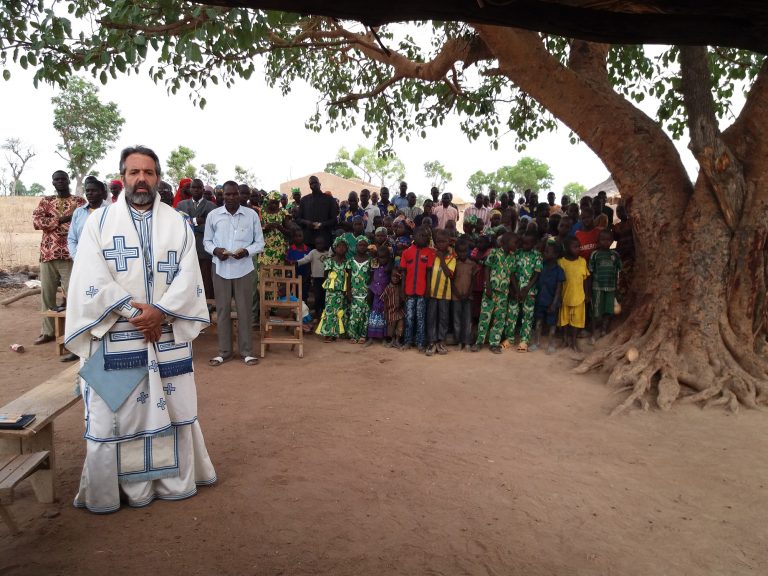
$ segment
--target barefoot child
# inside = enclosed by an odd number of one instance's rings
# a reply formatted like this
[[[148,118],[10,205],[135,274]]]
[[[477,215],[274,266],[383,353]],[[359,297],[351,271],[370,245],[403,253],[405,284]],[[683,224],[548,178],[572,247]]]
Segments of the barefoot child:
[[[400,284],[402,279],[401,270],[394,268],[391,273],[389,285],[383,291],[381,298],[384,303],[384,313],[387,330],[387,340],[384,346],[391,347],[400,348],[400,340],[403,334],[403,327],[405,315],[403,309],[403,292]]]
[[[600,337],[605,336],[608,330],[611,319],[614,313],[615,293],[621,268],[621,259],[617,251],[609,249],[613,239],[613,233],[608,230],[601,230],[598,240],[598,248],[590,256],[588,267],[592,280],[591,284],[592,298],[591,307],[593,320],[593,327],[592,338],[595,339],[599,323]]]
[[[536,324],[535,329],[534,342],[528,349],[533,352],[541,346],[541,336],[544,326],[548,327],[547,355],[555,352],[554,336],[557,323],[557,315],[560,305],[562,285],[565,280],[564,272],[558,264],[558,259],[561,254],[560,243],[553,237],[547,243],[544,249],[542,270],[537,281],[538,290],[534,312],[534,317]]]
[[[366,346],[370,345],[374,339],[384,341],[387,335],[387,326],[385,316],[385,304],[382,298],[383,293],[390,282],[392,263],[391,253],[388,245],[382,244],[377,249],[376,258],[371,262],[372,272],[372,278],[369,286],[370,308]]]
[[[368,252],[368,241],[365,236],[361,235],[357,237],[355,256],[349,262],[349,270],[350,280],[348,288],[349,294],[349,317],[347,333],[351,343],[365,343],[366,339],[370,309],[368,301],[368,285],[370,281],[370,258]]]
[[[565,255],[558,260],[558,264],[563,270],[565,278],[562,289],[562,302],[559,315],[558,325],[565,328],[565,342],[572,350],[579,352],[577,337],[579,331],[585,327],[586,303],[589,298],[589,274],[586,261],[579,255],[580,243],[577,238],[571,237],[567,243],[568,249]]]
[[[511,233],[505,233],[501,238],[501,248],[493,248],[485,260],[485,292],[482,299],[481,309],[476,342],[471,348],[472,353],[478,351],[488,336],[491,352],[501,354],[500,342],[505,329],[508,301],[510,290],[510,283],[515,266],[515,253],[518,247],[518,235]]]
[[[319,323],[316,330],[317,334],[324,336],[324,342],[330,342],[335,340],[341,335],[345,333],[344,321],[346,304],[346,300],[349,293],[347,288],[349,264],[346,258],[347,245],[342,237],[337,237],[333,244],[333,256],[325,260],[324,266],[325,270],[325,280],[323,284],[325,291],[325,306]]]
[[[469,258],[469,242],[467,238],[458,238],[456,245],[456,262],[452,284],[453,325],[454,337],[459,351],[471,346],[472,306],[472,291],[474,278],[480,266]]]

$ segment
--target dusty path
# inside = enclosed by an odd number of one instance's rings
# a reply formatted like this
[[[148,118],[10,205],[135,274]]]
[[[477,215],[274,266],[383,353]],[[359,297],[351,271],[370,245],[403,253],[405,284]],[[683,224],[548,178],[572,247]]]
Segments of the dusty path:
[[[48,506],[37,503],[27,482],[20,486],[12,509],[25,533],[14,540],[0,524],[0,575],[104,574],[265,575],[357,574],[638,575],[760,575],[768,573],[768,418],[754,411],[735,415],[677,406],[669,415],[656,412],[609,419],[606,415],[616,402],[600,376],[576,377],[567,372],[573,363],[566,355],[458,353],[433,358],[372,348],[363,357],[359,346],[343,343],[324,345],[311,338],[303,361],[284,349],[269,355],[261,366],[248,368],[234,362],[212,370],[204,362],[214,351],[214,337],[206,334],[196,345],[200,419],[221,482],[185,502],[157,502],[144,509],[126,509],[104,517],[71,508],[83,458],[82,411],[74,407],[56,422],[60,503]],[[34,297],[0,310],[0,404],[61,369],[51,346],[31,347],[38,330]],[[11,341],[26,343],[28,352],[21,356],[7,350]]]

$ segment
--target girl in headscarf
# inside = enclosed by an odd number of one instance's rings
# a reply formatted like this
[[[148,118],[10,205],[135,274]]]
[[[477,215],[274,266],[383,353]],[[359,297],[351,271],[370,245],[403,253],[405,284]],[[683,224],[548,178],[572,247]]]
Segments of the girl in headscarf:
[[[368,240],[363,234],[356,238],[356,253],[350,261],[350,287],[351,297],[350,301],[348,334],[352,343],[365,343],[367,333],[370,308],[368,300],[368,285],[370,281],[371,269],[371,263],[368,251]]]
[[[316,334],[324,336],[324,343],[334,341],[341,335],[345,333],[345,306],[347,299],[351,297],[351,292],[348,288],[348,278],[349,262],[346,257],[347,245],[342,237],[337,237],[333,244],[333,257],[326,259],[324,263],[325,273],[325,280],[323,284],[325,291],[325,307],[316,330]]]
[[[267,205],[265,210],[262,210],[262,227],[264,234],[265,245],[264,250],[259,259],[260,265],[281,265],[285,263],[286,254],[287,250],[286,231],[284,224],[285,212],[281,209],[279,192],[273,191],[267,195]]]

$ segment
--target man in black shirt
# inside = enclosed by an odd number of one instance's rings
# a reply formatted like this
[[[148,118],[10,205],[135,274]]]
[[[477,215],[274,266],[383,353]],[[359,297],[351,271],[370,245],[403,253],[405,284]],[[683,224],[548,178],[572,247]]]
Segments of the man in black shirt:
[[[311,193],[301,198],[299,206],[299,214],[297,221],[304,231],[304,242],[313,247],[315,239],[318,235],[325,237],[330,247],[331,243],[333,226],[337,223],[338,207],[333,197],[322,192],[319,179],[314,175],[309,178]]]

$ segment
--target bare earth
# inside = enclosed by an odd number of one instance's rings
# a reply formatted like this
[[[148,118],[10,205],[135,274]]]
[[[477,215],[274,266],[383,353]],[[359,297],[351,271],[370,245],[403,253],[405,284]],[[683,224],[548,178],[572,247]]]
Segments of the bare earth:
[[[14,539],[0,523],[0,575],[74,574],[295,575],[333,574],[634,575],[762,575],[768,573],[768,421],[763,414],[749,410],[737,415],[678,405],[671,413],[635,413],[613,419],[606,417],[618,398],[604,386],[603,376],[571,376],[569,355],[464,353],[432,358],[373,347],[363,357],[358,346],[345,343],[325,345],[310,337],[303,361],[282,347],[269,354],[261,366],[247,368],[235,361],[213,370],[205,361],[215,351],[215,335],[199,337],[196,349],[200,420],[220,481],[185,502],[156,502],[143,509],[124,509],[113,515],[97,516],[71,507],[84,454],[81,407],[72,408],[56,421],[60,503],[38,504],[28,483],[21,483],[11,509],[25,532]],[[0,310],[0,406],[61,369],[52,345],[31,346],[38,329],[34,296]],[[25,355],[8,351],[12,341],[28,346]]]

